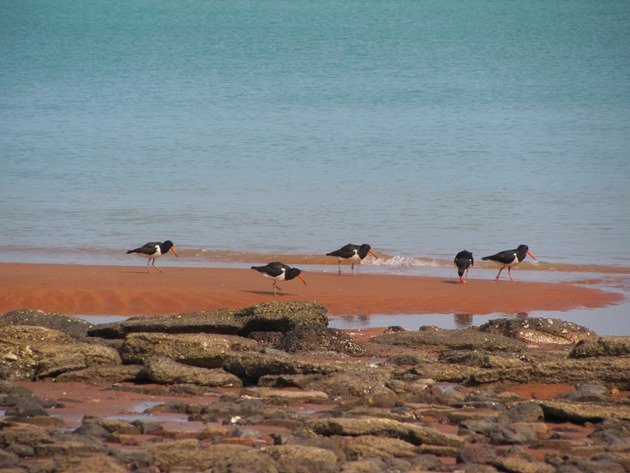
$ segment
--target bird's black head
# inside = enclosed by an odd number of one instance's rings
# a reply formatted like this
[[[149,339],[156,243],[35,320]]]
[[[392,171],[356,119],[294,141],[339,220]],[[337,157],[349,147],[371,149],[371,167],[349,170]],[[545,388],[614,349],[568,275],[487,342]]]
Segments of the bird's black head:
[[[304,279],[301,274],[302,272],[300,269],[291,267],[285,271],[285,280],[291,280],[297,277],[298,278],[306,285],[306,281]]]
[[[164,254],[170,251],[172,251],[175,256],[178,257],[177,253],[174,246],[173,242],[169,240],[167,240],[161,244],[161,250],[162,254]]]
[[[358,254],[361,259],[363,259],[367,256],[371,249],[371,246],[368,244],[363,244],[359,247]]]
[[[517,256],[519,260],[520,261],[521,261],[528,255],[533,259],[537,261],[537,260],[536,256],[532,253],[527,245],[523,244],[522,244],[517,247]]]
[[[529,247],[524,244],[520,244],[516,249],[516,254],[519,261],[520,261],[524,260],[529,250]]]
[[[469,260],[473,258],[473,253],[466,250],[461,250],[463,251],[458,252],[455,258],[456,260],[461,259],[469,259]]]

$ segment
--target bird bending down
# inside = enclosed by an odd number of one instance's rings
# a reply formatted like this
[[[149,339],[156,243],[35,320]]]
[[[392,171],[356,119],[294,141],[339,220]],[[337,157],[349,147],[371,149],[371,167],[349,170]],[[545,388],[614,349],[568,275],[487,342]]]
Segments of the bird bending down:
[[[341,260],[343,259],[351,261],[351,268],[354,275],[356,275],[354,268],[355,263],[362,261],[369,253],[376,258],[379,257],[371,250],[371,246],[368,244],[357,245],[353,244],[348,244],[335,251],[326,254],[326,256],[333,256],[338,258],[338,271],[341,276]]]
[[[466,282],[465,276],[467,276],[468,271],[469,267],[474,266],[474,262],[473,253],[466,250],[461,250],[455,257],[454,262],[458,269],[459,281],[460,283],[465,284]]]
[[[301,270],[297,268],[293,268],[280,262],[271,262],[264,266],[252,266],[251,269],[258,271],[264,276],[268,278],[274,279],[272,285],[274,293],[274,297],[276,297],[278,291],[283,294],[286,293],[276,284],[280,281],[286,281],[291,280],[297,277],[306,285],[307,283],[301,274]]]
[[[148,258],[147,267],[147,272],[150,272],[150,265],[154,266],[159,272],[162,272],[160,268],[156,266],[155,261],[157,258],[170,251],[172,251],[177,258],[178,256],[172,241],[167,240],[162,243],[158,242],[149,242],[140,247],[126,251],[127,254],[135,253]]]
[[[515,249],[502,251],[490,256],[482,257],[482,260],[489,260],[495,262],[501,266],[495,280],[499,280],[500,275],[503,269],[506,267],[508,268],[508,274],[510,281],[514,281],[511,275],[511,268],[517,265],[526,258],[527,254],[535,260],[538,260],[529,249],[527,245],[521,244]]]

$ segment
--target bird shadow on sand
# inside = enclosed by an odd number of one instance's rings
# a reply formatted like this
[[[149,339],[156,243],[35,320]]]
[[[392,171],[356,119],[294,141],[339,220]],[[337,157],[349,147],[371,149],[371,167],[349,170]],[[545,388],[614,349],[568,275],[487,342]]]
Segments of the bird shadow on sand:
[[[455,285],[459,285],[463,283],[458,282],[460,281],[454,280],[443,280],[440,282],[447,284]]]
[[[249,293],[259,295],[265,295],[274,296],[274,292],[272,291],[249,290],[248,290],[239,290],[239,292]],[[278,292],[277,297],[288,296],[294,295],[290,293],[279,293]]]

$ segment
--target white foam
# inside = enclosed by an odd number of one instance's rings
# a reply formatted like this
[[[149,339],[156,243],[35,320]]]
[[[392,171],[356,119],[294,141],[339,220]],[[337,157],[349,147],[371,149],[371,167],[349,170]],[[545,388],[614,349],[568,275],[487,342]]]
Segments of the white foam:
[[[363,260],[363,264],[375,266],[402,267],[426,267],[433,268],[442,267],[439,262],[434,259],[424,259],[407,256],[397,255],[385,258],[376,258],[369,256]]]

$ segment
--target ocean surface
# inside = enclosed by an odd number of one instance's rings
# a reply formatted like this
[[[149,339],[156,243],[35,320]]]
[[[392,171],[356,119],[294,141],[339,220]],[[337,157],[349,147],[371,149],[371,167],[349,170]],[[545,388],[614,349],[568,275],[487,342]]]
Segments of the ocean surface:
[[[0,5],[0,261],[143,264],[124,252],[151,240],[174,240],[180,259],[163,257],[160,264],[197,265],[233,264],[287,257],[315,265],[327,261],[322,255],[347,243],[369,243],[383,258],[370,264],[395,268],[450,268],[454,254],[465,247],[478,257],[526,243],[539,258],[541,269],[628,273],[630,263],[630,1],[531,1],[525,2],[417,0],[297,0],[133,1],[3,1]]]

